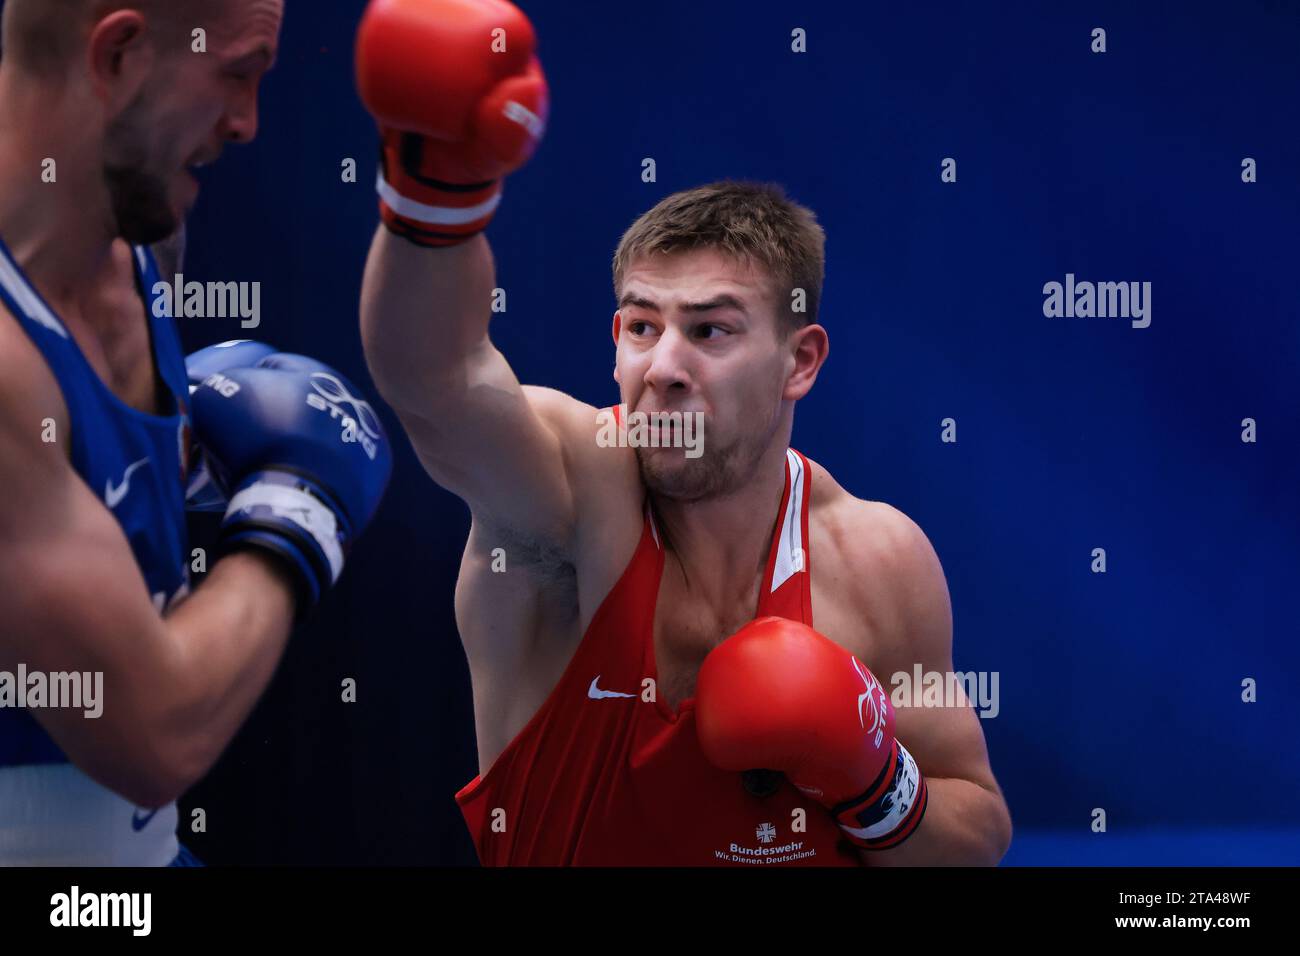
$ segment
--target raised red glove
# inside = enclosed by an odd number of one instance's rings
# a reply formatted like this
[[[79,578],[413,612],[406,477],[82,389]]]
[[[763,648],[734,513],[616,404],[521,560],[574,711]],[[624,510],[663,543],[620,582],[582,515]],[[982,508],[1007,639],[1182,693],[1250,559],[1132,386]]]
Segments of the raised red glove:
[[[874,675],[849,652],[806,625],[776,616],[752,621],[709,653],[697,677],[695,714],[702,751],[714,765],[729,771],[768,769],[783,771],[795,786],[827,807],[853,843],[866,849],[887,849],[898,845],[916,829],[928,804],[926,783],[910,753],[894,738],[895,715],[884,690]]]
[[[462,243],[485,228],[499,203],[502,177],[526,163],[543,135],[549,107],[547,85],[536,55],[534,31],[526,16],[507,0],[371,0],[359,27],[356,48],[357,81],[361,98],[378,123],[382,139],[381,170],[378,183],[381,217],[388,229],[422,246],[446,246]]]

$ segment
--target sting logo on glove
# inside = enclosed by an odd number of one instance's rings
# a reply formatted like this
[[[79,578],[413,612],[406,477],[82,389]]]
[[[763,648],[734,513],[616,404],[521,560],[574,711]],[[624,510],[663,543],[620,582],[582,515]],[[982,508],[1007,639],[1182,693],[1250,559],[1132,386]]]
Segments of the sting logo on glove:
[[[887,712],[887,699],[883,689],[873,674],[865,669],[855,656],[852,660],[853,665],[865,683],[867,689],[858,698],[857,706],[861,725],[872,740],[876,748],[880,747],[884,734],[885,719]]]
[[[300,608],[310,608],[339,577],[352,542],[372,520],[391,473],[391,448],[376,412],[336,370],[307,356],[278,352],[263,343],[243,341],[205,348],[187,359],[195,440],[202,450],[207,490],[194,483],[190,491],[225,504],[220,541],[222,551],[253,547],[282,558],[299,585]]]
[[[374,460],[378,452],[378,443],[383,437],[382,427],[369,403],[352,395],[340,379],[325,372],[316,372],[311,375],[311,383],[314,393],[306,396],[307,403],[318,410],[327,412],[335,419],[342,419],[344,442],[359,442],[370,460]],[[345,404],[353,410],[351,416],[344,410]]]

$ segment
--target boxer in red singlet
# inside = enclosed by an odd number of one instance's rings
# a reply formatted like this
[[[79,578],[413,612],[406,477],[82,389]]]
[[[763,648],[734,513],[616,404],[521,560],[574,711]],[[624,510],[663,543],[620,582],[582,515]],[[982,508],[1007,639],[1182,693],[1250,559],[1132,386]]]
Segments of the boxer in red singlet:
[[[367,263],[360,322],[370,368],[432,478],[467,502],[473,519],[456,593],[456,616],[472,674],[481,774],[456,795],[484,864],[728,865],[995,864],[1009,845],[1011,819],[991,770],[979,721],[969,706],[895,707],[888,690],[892,673],[952,672],[952,618],[943,571],[925,535],[900,511],[849,495],[822,467],[789,447],[795,403],[810,391],[830,347],[817,317],[825,238],[812,213],[769,186],[722,182],[667,197],[631,226],[614,258],[617,406],[601,411],[557,390],[521,385],[487,333],[496,274],[483,230],[501,198],[501,179],[529,158],[547,121],[547,92],[529,22],[505,0],[373,0],[359,29],[358,85],[381,130],[380,227]],[[642,418],[678,413],[671,427],[644,429]]]

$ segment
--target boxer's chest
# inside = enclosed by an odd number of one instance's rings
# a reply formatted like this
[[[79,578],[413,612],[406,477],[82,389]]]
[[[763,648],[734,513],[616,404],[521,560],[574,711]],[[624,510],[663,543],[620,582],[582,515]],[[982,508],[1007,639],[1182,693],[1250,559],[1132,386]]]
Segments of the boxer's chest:
[[[129,407],[150,414],[159,414],[168,405],[165,388],[155,366],[149,320],[143,303],[135,291],[134,283],[122,283],[94,290],[82,308],[95,318],[95,330],[88,329],[84,323],[69,323],[73,336],[87,361],[104,384]]]
[[[705,605],[686,585],[670,558],[665,567],[657,598],[653,631],[654,659],[659,697],[674,713],[683,700],[693,697],[699,668],[711,650],[757,616],[762,575],[756,574],[749,594],[721,613]],[[860,656],[869,655],[873,643],[868,616],[857,613],[838,575],[828,573],[812,574],[811,589],[814,628]],[[823,549],[823,556],[834,558],[828,549]]]
[[[755,617],[758,600],[758,580],[753,585],[751,600],[727,609],[721,615],[692,595],[675,570],[666,565],[657,600],[653,633],[654,660],[659,697],[674,713],[683,700],[693,696],[699,668],[708,652]]]

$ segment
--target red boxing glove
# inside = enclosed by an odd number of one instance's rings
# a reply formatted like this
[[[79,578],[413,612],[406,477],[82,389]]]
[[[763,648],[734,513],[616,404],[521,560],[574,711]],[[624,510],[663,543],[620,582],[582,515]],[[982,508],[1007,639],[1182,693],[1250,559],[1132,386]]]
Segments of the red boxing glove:
[[[378,188],[382,221],[391,231],[423,246],[447,246],[462,243],[485,228],[500,201],[501,177],[525,164],[543,135],[549,107],[547,86],[536,55],[534,30],[523,12],[505,0],[371,0],[359,27],[356,50],[357,80],[361,98],[378,123],[383,144]]]
[[[697,676],[695,714],[703,754],[720,769],[739,772],[757,768],[781,770],[797,788],[825,805],[854,844],[865,849],[890,849],[905,840],[919,825],[927,804],[927,786],[913,758],[894,736],[895,714],[877,678],[846,650],[804,624],[777,617],[763,617],[748,624],[709,653]]]

